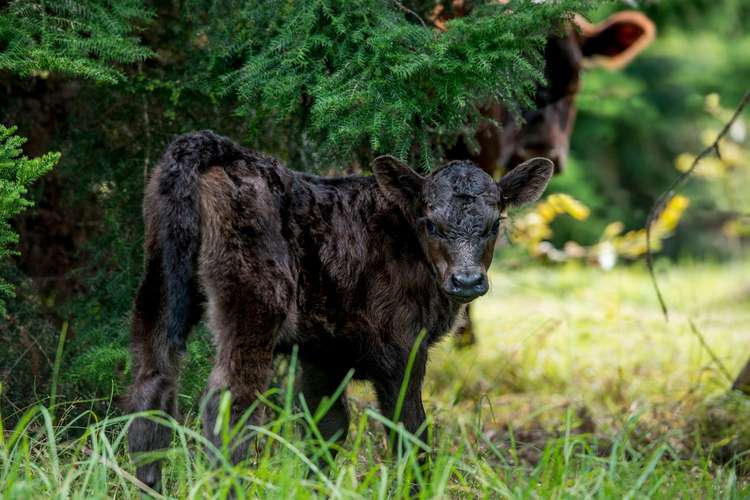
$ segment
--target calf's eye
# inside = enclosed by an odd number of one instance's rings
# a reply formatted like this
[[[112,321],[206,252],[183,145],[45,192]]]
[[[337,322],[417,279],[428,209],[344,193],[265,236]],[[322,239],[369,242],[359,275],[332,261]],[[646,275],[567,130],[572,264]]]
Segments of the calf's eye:
[[[426,229],[429,234],[434,236],[438,236],[438,230],[436,226],[429,220],[426,220],[425,225]]]

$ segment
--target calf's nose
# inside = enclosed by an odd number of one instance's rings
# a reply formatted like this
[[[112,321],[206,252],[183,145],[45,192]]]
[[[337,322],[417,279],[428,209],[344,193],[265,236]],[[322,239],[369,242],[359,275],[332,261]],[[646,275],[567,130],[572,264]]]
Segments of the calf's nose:
[[[445,291],[455,299],[461,302],[466,303],[484,294],[488,291],[488,282],[485,274],[481,269],[477,270],[470,268],[452,273],[446,287]]]
[[[483,279],[482,273],[474,271],[461,271],[453,274],[452,279],[453,283],[456,287],[464,289],[468,288],[472,288],[482,283]]]

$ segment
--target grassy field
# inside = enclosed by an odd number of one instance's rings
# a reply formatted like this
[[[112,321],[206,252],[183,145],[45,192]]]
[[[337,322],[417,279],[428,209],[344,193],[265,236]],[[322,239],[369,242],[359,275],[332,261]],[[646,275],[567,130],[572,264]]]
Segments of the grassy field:
[[[326,447],[315,439],[314,416],[296,406],[287,382],[269,396],[277,409],[275,420],[259,430],[258,454],[249,463],[231,467],[218,449],[206,449],[194,411],[181,422],[164,421],[176,429],[174,448],[161,454],[166,459],[164,495],[181,498],[222,497],[235,486],[238,497],[287,498],[295,497],[376,498],[428,497],[537,498],[741,498],[749,497],[750,401],[727,392],[731,379],[750,354],[750,261],[718,265],[684,263],[659,272],[671,310],[669,323],[663,319],[645,271],[639,267],[603,271],[575,266],[493,272],[491,293],[476,304],[479,345],[458,352],[448,341],[433,350],[425,390],[432,440],[429,468],[420,468],[416,457],[425,446],[401,431],[399,452],[388,455],[382,425],[391,425],[376,413],[372,391],[365,384],[351,387],[352,429],[348,440],[333,461]],[[0,432],[0,498],[130,498],[142,494],[132,475],[135,467],[125,453],[125,431],[132,416],[81,410],[86,404],[57,404],[55,418],[45,406],[37,406]]]

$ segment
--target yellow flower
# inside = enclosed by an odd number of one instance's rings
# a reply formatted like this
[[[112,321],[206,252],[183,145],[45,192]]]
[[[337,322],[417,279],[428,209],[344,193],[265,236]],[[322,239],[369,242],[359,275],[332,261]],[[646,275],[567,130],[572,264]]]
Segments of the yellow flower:
[[[607,225],[604,230],[600,240],[604,241],[609,240],[613,238],[622,233],[624,229],[624,224],[618,220]]]
[[[719,130],[713,128],[709,128],[704,130],[701,134],[701,139],[704,146],[708,146],[714,143],[719,134]]]
[[[705,109],[710,112],[714,110],[718,110],[720,107],[720,96],[716,93],[711,93],[706,96],[704,101]]]
[[[671,233],[676,227],[689,204],[688,198],[682,195],[674,195],[667,203],[665,207],[652,226],[652,235],[657,238],[665,237],[666,233]]]
[[[536,213],[545,221],[550,222],[555,219],[559,212],[555,208],[551,203],[543,202],[538,205],[536,209]]]
[[[695,155],[692,155],[687,153],[683,153],[678,155],[675,161],[675,165],[677,170],[681,172],[685,172],[688,171],[695,159]]]
[[[552,203],[563,212],[578,220],[585,220],[590,214],[590,209],[582,203],[569,195],[561,193],[557,193],[549,196],[550,203]]]

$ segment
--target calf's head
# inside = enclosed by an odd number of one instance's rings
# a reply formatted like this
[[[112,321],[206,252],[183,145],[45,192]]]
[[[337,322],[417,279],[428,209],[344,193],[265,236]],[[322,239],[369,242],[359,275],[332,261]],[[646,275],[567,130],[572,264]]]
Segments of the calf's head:
[[[487,270],[492,260],[494,247],[503,221],[506,208],[534,201],[540,197],[553,173],[554,167],[550,160],[543,158],[531,159],[518,166],[497,182],[470,161],[454,161],[426,176],[421,176],[392,156],[381,156],[373,161],[373,171],[380,189],[389,200],[399,206],[409,220],[443,292],[456,302],[467,303],[488,291]]]
[[[582,69],[595,66],[616,69],[622,68],[648,46],[654,40],[655,30],[654,23],[639,11],[621,11],[595,25],[588,23],[581,15],[576,17],[563,36],[549,36],[545,49],[545,78],[548,84],[537,87],[534,98],[534,109],[528,109],[522,113],[523,120],[520,124],[498,105],[491,112],[502,125],[500,148],[501,153],[500,164],[510,167],[533,157],[542,156],[549,158],[553,161],[558,172],[564,168],[575,118],[575,96],[579,89],[580,74]]]

